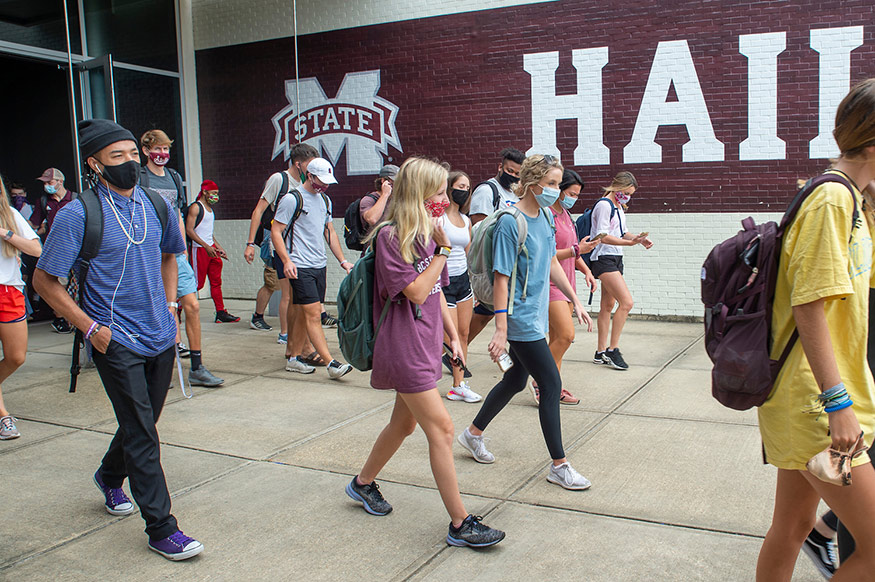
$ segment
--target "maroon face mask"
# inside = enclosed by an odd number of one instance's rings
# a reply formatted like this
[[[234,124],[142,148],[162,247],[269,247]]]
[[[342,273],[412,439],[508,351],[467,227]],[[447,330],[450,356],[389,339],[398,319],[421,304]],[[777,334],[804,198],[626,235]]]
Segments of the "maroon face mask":
[[[149,157],[156,165],[161,166],[166,165],[170,158],[170,154],[165,152],[150,152]]]

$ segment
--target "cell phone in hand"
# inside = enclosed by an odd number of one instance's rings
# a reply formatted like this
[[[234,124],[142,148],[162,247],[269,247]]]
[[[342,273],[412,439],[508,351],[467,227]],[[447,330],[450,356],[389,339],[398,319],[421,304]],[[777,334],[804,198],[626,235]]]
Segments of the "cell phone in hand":
[[[649,236],[649,232],[643,232],[641,233],[640,233],[639,237],[643,238],[647,238]]]
[[[590,238],[592,239],[589,240],[594,241],[599,241],[603,239],[607,236],[608,236],[608,233],[600,233]]]

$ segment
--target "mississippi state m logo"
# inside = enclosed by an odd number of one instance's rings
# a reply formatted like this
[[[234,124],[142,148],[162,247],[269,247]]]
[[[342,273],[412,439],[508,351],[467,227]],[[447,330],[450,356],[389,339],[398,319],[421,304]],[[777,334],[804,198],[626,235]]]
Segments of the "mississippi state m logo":
[[[316,78],[300,79],[298,86],[300,112],[295,110],[296,89],[294,80],[285,80],[285,93],[289,104],[271,119],[277,134],[271,160],[282,154],[286,161],[290,156],[290,147],[299,140],[320,150],[336,167],[344,148],[347,153],[347,175],[377,174],[384,163],[382,155],[387,155],[390,145],[399,151],[403,151],[394,125],[399,107],[377,95],[380,85],[380,69],[346,74],[335,97],[329,100]]]

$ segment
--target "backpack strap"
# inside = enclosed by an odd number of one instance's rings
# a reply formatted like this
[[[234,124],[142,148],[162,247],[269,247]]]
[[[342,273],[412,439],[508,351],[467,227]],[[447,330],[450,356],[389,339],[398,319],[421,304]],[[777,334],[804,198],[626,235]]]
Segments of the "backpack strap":
[[[177,189],[177,207],[181,209],[188,207],[188,201],[182,179],[178,172],[171,168],[166,168]]]
[[[489,180],[483,182],[490,187],[493,193],[492,202],[492,206],[494,211],[499,209],[500,195],[497,187],[495,183]]]
[[[275,212],[280,200],[287,194],[291,192],[289,191],[290,183],[289,177],[286,171],[280,171],[279,173],[281,176],[281,187],[279,192],[274,202],[274,206],[273,210]]]
[[[782,235],[795,218],[803,203],[814,190],[819,186],[828,182],[837,182],[845,186],[851,195],[853,203],[852,224],[852,230],[860,224],[859,211],[856,198],[853,193],[854,189],[853,181],[845,173],[838,170],[832,170],[841,173],[841,175],[829,172],[823,173],[808,180],[795,196],[780,222],[778,234]]]
[[[161,240],[163,243],[163,239],[169,220],[169,213],[167,204],[162,196],[153,190],[146,188],[142,188],[144,192],[156,211],[162,230]]]
[[[145,165],[140,167],[139,182],[140,186],[144,188],[149,188],[150,182],[149,173]]]
[[[294,225],[296,221],[303,212],[303,198],[300,192],[296,189],[292,189],[288,194],[293,195],[296,201],[296,206],[290,221],[286,226],[282,234],[283,240],[288,242],[290,252],[291,251],[292,243],[292,237]],[[278,205],[279,200],[277,200]]]
[[[203,221],[204,215],[205,210],[203,206],[197,199],[194,203],[197,207],[197,213],[195,221],[195,228]]]
[[[508,316],[512,316],[515,299],[515,292],[518,269],[518,261],[520,253],[524,254],[527,260],[528,266],[529,256],[525,243],[527,236],[528,225],[521,211],[515,207],[511,206],[500,210],[504,214],[513,216],[517,226],[517,249],[510,279],[508,308]],[[527,268],[523,286],[521,299],[526,300],[529,269]],[[499,218],[494,224],[498,225]]]
[[[79,254],[79,271],[77,275],[78,288],[76,300],[80,308],[84,308],[85,283],[90,266],[90,261],[97,256],[103,237],[103,214],[101,202],[96,192],[92,189],[86,189],[78,198],[83,207],[85,223],[82,243]],[[84,344],[83,330],[76,328],[74,338],[71,367],[70,393],[75,393],[80,367],[79,361],[80,351]]]

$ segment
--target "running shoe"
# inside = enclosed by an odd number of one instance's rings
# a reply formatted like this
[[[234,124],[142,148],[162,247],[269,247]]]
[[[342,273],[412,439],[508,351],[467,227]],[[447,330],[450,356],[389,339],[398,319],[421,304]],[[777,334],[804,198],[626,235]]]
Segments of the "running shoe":
[[[558,466],[551,464],[547,478],[548,481],[570,490],[584,490],[591,487],[591,482],[580,474],[566,461]]]
[[[180,358],[190,358],[190,350],[183,342],[177,342],[177,346]]]
[[[189,384],[193,386],[213,387],[217,387],[223,384],[224,380],[214,375],[202,365],[195,369],[191,369],[188,376]]]
[[[9,440],[21,437],[20,433],[16,426],[15,422],[17,419],[10,415],[0,417],[0,440]]]
[[[288,359],[285,368],[287,371],[300,373],[305,374],[310,374],[315,372],[315,367],[304,363],[300,361],[297,357],[293,357]]]
[[[614,369],[621,370],[627,370],[629,366],[628,365],[623,358],[619,348],[612,349],[614,350],[609,349],[605,351],[605,356],[608,361],[604,362]]]
[[[575,405],[579,404],[580,400],[573,395],[567,390],[563,388],[560,395],[560,404],[569,405]]]
[[[263,317],[256,317],[254,313],[250,321],[250,328],[255,330],[264,331],[269,331],[273,328],[268,324],[266,323]]]
[[[802,546],[802,550],[811,560],[820,573],[827,579],[831,579],[834,574],[838,563],[836,543],[832,540],[828,540],[824,543],[818,542],[809,534]]]
[[[286,345],[288,342],[288,334],[279,333],[277,339],[277,343],[282,345]]]
[[[346,492],[348,496],[354,500],[361,502],[365,510],[372,515],[383,516],[391,512],[393,508],[384,498],[379,489],[379,485],[374,481],[369,484],[359,485],[356,475],[346,487]]]
[[[605,351],[596,351],[593,359],[593,363],[598,365],[605,364],[611,365],[610,358],[606,356]]]
[[[447,394],[447,399],[455,401],[462,401],[470,403],[478,402],[482,400],[482,397],[471,389],[467,382],[463,381],[458,387],[453,387]]]
[[[496,544],[505,538],[506,533],[500,530],[494,529],[482,524],[482,517],[469,514],[462,523],[459,528],[455,528],[451,522],[446,540],[448,545],[459,547],[465,546],[478,548],[491,546]]]
[[[487,450],[485,444],[487,440],[482,435],[478,436],[471,434],[467,428],[458,436],[458,441],[463,447],[469,451],[477,462],[485,464],[490,464],[494,462],[495,458],[493,454]]]
[[[352,366],[347,363],[345,364],[333,359],[327,366],[327,373],[331,379],[338,379],[350,372],[352,370]]]
[[[321,323],[323,328],[337,328],[338,320],[324,311],[321,315]]]

